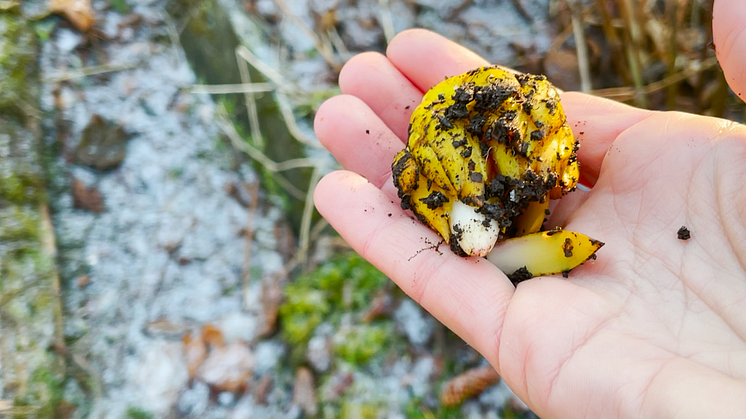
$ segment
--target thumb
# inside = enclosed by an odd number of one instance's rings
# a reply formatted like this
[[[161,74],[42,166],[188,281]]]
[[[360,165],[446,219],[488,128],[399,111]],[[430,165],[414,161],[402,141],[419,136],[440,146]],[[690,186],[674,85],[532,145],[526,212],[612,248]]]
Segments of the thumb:
[[[716,49],[716,54],[730,88],[743,100],[746,101],[746,0],[715,0],[713,8],[713,38]]]

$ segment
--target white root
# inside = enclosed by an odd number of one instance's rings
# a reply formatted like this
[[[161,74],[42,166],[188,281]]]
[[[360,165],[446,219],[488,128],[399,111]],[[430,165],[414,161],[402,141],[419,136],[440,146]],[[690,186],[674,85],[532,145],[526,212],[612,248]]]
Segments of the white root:
[[[486,256],[494,246],[499,236],[499,231],[494,220],[490,220],[482,214],[476,212],[476,208],[473,207],[456,200],[453,205],[450,215],[450,224],[452,236],[456,239],[462,250],[471,256]]]

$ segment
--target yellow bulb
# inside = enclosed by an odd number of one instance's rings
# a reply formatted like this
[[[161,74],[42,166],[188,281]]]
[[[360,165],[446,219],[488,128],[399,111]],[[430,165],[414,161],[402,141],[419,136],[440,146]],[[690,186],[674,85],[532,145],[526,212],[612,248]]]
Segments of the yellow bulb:
[[[579,175],[579,167],[576,156],[578,145],[567,123],[556,89],[542,76],[515,73],[498,67],[482,67],[445,80],[428,91],[412,115],[407,146],[396,157],[392,166],[394,181],[405,209],[411,209],[418,219],[438,232],[456,253],[462,256],[484,256],[497,243],[516,237],[528,236],[545,237],[540,232],[549,200],[558,198],[574,189]],[[568,267],[568,259],[539,265],[531,274],[536,275],[567,271],[596,253],[598,246],[582,260],[573,257],[574,266]],[[535,240],[543,250],[555,245],[555,240]]]

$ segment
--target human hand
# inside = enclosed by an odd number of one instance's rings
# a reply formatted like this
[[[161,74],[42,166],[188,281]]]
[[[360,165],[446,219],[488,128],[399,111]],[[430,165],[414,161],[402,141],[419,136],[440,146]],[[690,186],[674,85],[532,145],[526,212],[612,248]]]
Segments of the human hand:
[[[408,294],[487,358],[509,385],[539,416],[548,418],[741,417],[746,411],[746,191],[746,127],[727,121],[679,113],[652,112],[577,93],[564,93],[561,99],[569,122],[581,144],[578,154],[583,176],[596,184],[590,192],[572,192],[554,207],[549,225],[560,225],[606,242],[595,261],[575,269],[568,280],[553,276],[535,278],[513,287],[505,275],[483,259],[459,257],[447,251],[421,250],[441,239],[401,210],[389,169],[394,154],[404,147],[409,117],[424,92],[445,77],[487,64],[474,54],[430,32],[415,30],[400,34],[390,45],[386,57],[371,53],[359,55],[346,65],[339,78],[344,95],[328,100],[317,113],[316,130],[320,139],[349,171],[331,173],[316,186],[316,207],[349,244],[396,282]],[[693,232],[690,241],[677,240],[677,229],[684,224]],[[746,91],[746,76],[729,79],[736,92]],[[716,32],[717,54],[740,50],[732,45],[721,49]]]

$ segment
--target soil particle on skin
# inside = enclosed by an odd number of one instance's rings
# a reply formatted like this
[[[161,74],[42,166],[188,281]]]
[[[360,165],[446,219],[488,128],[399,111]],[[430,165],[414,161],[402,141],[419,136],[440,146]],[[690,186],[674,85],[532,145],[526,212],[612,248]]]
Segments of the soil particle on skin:
[[[520,268],[511,274],[508,275],[508,277],[514,285],[516,285],[521,282],[532,278],[533,276],[531,272],[525,266]]]
[[[690,239],[691,237],[691,232],[684,226],[682,226],[677,232],[677,236],[679,240],[681,240],[685,241]]]

